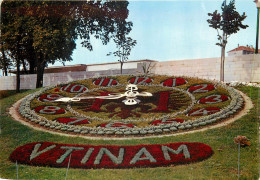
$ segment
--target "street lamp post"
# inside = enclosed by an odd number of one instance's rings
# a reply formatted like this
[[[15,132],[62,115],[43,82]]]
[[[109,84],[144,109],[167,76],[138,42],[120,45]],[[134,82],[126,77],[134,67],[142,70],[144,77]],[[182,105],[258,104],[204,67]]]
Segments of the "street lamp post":
[[[258,48],[259,34],[259,16],[260,2],[259,0],[255,0],[254,2],[256,3],[257,9],[257,26],[256,39],[256,43],[255,54],[258,54]]]

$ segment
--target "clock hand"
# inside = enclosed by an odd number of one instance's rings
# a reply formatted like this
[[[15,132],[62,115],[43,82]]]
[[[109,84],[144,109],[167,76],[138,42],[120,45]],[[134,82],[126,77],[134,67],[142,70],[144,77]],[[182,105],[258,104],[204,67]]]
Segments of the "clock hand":
[[[153,96],[152,93],[146,92],[142,92],[138,94],[136,95],[138,96]]]
[[[79,101],[83,99],[118,99],[126,95],[122,94],[119,94],[115,93],[116,94],[110,94],[107,96],[93,96],[79,97],[75,97],[71,98],[67,97],[60,98],[54,101],[60,102],[64,102],[75,101]]]
[[[79,101],[83,99],[118,99],[122,97],[126,96],[126,100],[122,101],[127,105],[132,105],[136,104],[140,102],[141,101],[136,98],[138,96],[153,96],[151,93],[147,92],[142,92],[140,93],[137,91],[138,89],[136,85],[130,84],[131,85],[127,85],[126,89],[127,91],[123,94],[117,93],[113,93],[109,94],[106,96],[91,96],[79,97],[75,97],[71,98],[67,97],[60,98],[54,101],[61,102],[68,102]]]
[[[125,96],[124,94],[115,93],[113,94],[108,94],[108,96],[93,96],[79,97],[81,99],[118,99]]]
[[[73,98],[65,97],[57,99],[56,98],[55,102],[67,102],[72,101]]]

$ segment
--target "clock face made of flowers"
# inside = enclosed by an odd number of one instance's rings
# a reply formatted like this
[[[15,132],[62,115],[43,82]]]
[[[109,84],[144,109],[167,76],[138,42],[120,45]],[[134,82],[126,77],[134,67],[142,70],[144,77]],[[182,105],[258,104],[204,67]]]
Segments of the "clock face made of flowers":
[[[216,82],[206,80],[184,77],[162,76],[115,76],[86,79],[58,85],[46,88],[28,96],[22,102],[19,109],[20,114],[35,124],[39,124],[43,128],[68,134],[80,134],[86,136],[114,137],[137,136],[145,136],[163,134],[176,133],[204,127],[220,122],[232,116],[242,108],[243,104],[243,99],[239,93],[235,89]]]

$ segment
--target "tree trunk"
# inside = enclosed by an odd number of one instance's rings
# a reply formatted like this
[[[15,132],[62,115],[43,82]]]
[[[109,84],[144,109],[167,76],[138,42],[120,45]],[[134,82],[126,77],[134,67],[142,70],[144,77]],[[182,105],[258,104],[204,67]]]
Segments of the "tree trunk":
[[[222,47],[221,50],[221,59],[220,74],[220,81],[224,82],[224,70],[225,56],[225,47]]]
[[[121,69],[120,67],[121,73],[122,76],[123,72],[123,61],[120,61]]]
[[[19,35],[17,38],[17,43],[18,41],[17,45],[17,49],[16,64],[17,73],[16,76],[16,93],[19,93],[20,91],[20,68],[21,56],[21,52],[20,41],[21,37]]]
[[[45,66],[45,60],[42,54],[41,54],[39,58],[39,60],[38,58],[36,62],[37,64],[37,73],[36,88],[44,87],[43,86],[43,77]]]
[[[19,93],[20,91],[20,62],[19,57],[16,61],[16,67],[17,71],[16,76],[16,93]]]
[[[29,65],[29,74],[34,74],[36,73],[37,63],[37,56],[33,47],[33,41],[31,41],[33,40],[29,41],[29,52],[32,52],[28,54],[27,61]]]
[[[29,61],[29,74],[35,74],[35,61],[31,60],[33,61]]]
[[[7,60],[4,54],[3,55],[3,72],[4,76],[8,76],[8,71]]]
[[[220,81],[224,82],[224,69],[225,55],[225,49],[227,41],[227,37],[225,32],[223,31],[222,41],[221,54],[221,60],[220,75]]]
[[[39,88],[43,86],[43,77],[45,65],[45,63],[41,62],[43,63],[40,62],[38,63],[37,64],[37,77],[36,84],[36,88]]]
[[[22,61],[23,69],[25,73],[25,74],[29,74],[28,73],[26,66],[25,60],[23,59]]]
[[[225,58],[225,45],[223,48],[223,53],[222,57],[223,61],[222,66],[222,80],[224,83],[225,79],[224,76],[224,72]]]
[[[8,76],[8,69],[6,64],[7,64],[5,60],[4,65],[4,76]]]
[[[2,47],[1,45],[1,51],[3,58],[3,74],[4,76],[8,76],[8,67],[7,63],[8,65],[7,60],[3,46],[3,43],[1,43]]]

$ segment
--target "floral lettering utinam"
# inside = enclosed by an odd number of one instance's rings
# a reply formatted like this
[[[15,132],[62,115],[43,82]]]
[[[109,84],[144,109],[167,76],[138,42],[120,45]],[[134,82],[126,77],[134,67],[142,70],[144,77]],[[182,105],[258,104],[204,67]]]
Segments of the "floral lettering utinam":
[[[88,169],[93,168],[123,168],[146,167],[153,167],[186,164],[198,162],[209,158],[213,153],[211,147],[205,144],[194,142],[195,143],[184,142],[165,144],[147,145],[125,146],[105,145],[101,146],[62,144],[47,142],[35,142],[18,147],[10,156],[11,161],[34,166],[67,167],[70,160],[69,166],[72,168],[84,168]]]

